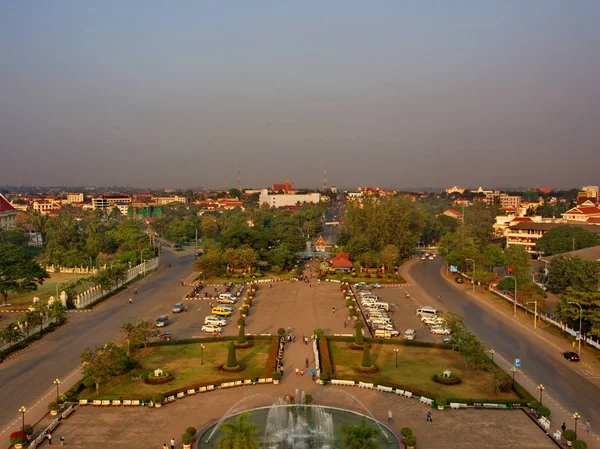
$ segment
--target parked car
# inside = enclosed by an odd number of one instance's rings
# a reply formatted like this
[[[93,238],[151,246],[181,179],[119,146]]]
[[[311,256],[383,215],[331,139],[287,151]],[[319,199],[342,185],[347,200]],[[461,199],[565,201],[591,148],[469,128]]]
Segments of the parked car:
[[[362,282],[355,284],[355,288],[360,289],[364,288],[368,285],[366,283]]]
[[[158,327],[162,327],[166,326],[168,320],[168,316],[166,315],[160,315],[156,320],[155,325]]]
[[[172,331],[168,330],[165,330],[164,332],[163,330],[159,336],[160,341],[161,340],[168,341],[172,340]]]
[[[184,307],[182,303],[176,303],[173,307],[172,311],[174,312],[172,313],[179,313],[183,311],[184,311]]]
[[[411,340],[411,341],[415,339],[415,335],[416,333],[414,329],[407,329],[404,333],[404,339],[407,340]]]
[[[430,260],[434,260],[434,256],[432,255],[431,255],[427,258]]]
[[[570,361],[580,361],[580,359],[579,355],[575,352],[570,352],[564,352],[563,355],[564,358]]]
[[[433,334],[449,335],[451,334],[451,330],[449,328],[445,327],[438,326],[434,326],[430,328],[430,332]]]
[[[227,319],[214,315],[210,315],[205,318],[204,323],[205,324],[210,324],[222,327],[226,325],[228,321]]]
[[[217,303],[222,304],[235,304],[237,301],[238,300],[232,297],[219,297],[219,299],[217,299]]]
[[[455,278],[455,282],[459,284],[463,284],[464,282],[463,278],[460,276],[458,276]]]
[[[206,324],[201,327],[202,332],[213,333],[218,333],[218,334],[222,333],[223,329],[221,327],[210,324]]]
[[[378,283],[372,283],[368,286],[372,288],[378,289],[382,288],[382,285]]]

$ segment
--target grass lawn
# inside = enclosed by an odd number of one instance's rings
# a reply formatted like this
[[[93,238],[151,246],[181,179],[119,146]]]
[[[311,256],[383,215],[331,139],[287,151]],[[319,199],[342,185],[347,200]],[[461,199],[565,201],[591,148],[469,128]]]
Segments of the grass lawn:
[[[38,285],[38,289],[34,292],[22,293],[23,294],[17,293],[9,292],[8,302],[12,304],[13,307],[27,309],[33,302],[33,297],[38,297],[42,300],[47,300],[51,296],[56,296],[56,287],[58,282],[72,280],[92,276],[92,274],[54,273],[50,273],[50,278],[45,280],[44,284]],[[64,282],[58,287],[61,289],[68,284]]]
[[[326,278],[334,280],[347,281],[354,285],[355,284],[361,282],[369,283],[392,284],[404,283],[406,282],[402,276],[398,275],[393,275],[390,279],[386,273],[380,280],[375,274],[371,274],[371,278],[368,278],[363,275],[358,275],[355,277],[348,273],[332,273],[328,272],[326,275]]]
[[[493,374],[481,371],[476,372],[465,366],[464,358],[457,352],[442,349],[388,344],[371,344],[370,351],[373,363],[379,367],[379,372],[372,374],[361,374],[354,370],[362,362],[362,351],[358,351],[349,349],[349,343],[329,341],[330,352],[336,375],[338,379],[359,380],[384,385],[389,382],[401,385],[408,390],[412,389],[428,392],[432,398],[442,396],[448,398],[505,399],[519,398],[512,392],[494,393]],[[431,380],[434,374],[441,374],[444,370],[448,370],[462,379],[462,383],[455,385],[442,385]],[[398,368],[395,368],[395,356],[394,349],[399,349],[398,356]]]
[[[204,365],[201,364],[201,345],[197,343],[180,345],[169,345],[153,347],[139,350],[136,356],[142,368],[130,373],[112,378],[109,382],[101,384],[99,397],[106,399],[137,399],[148,398],[157,393],[162,393],[196,384],[207,383],[219,384],[224,382],[265,376],[269,351],[271,340],[256,340],[251,348],[236,350],[238,362],[245,368],[240,372],[228,373],[219,371],[218,366],[226,363],[229,342],[210,342],[204,343]],[[158,368],[173,375],[174,379],[169,383],[158,385],[148,385],[138,376]],[[78,397],[86,399],[96,399],[95,388],[84,390]]]

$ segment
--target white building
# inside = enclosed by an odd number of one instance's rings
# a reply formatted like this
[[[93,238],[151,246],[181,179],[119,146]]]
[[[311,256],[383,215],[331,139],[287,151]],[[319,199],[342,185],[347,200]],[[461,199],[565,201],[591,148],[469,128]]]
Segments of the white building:
[[[53,210],[57,210],[61,208],[61,203],[52,199],[45,199],[47,200],[35,201],[33,204],[33,210],[42,214],[46,214]]]
[[[171,203],[175,202],[185,204],[189,203],[187,198],[188,197],[175,195],[176,196],[156,197],[154,198],[156,202],[160,205],[170,204]]]
[[[107,210],[111,209],[119,203],[131,203],[132,199],[125,195],[111,195],[109,196],[103,196],[97,197],[92,199],[92,205],[94,210],[98,209]]]
[[[67,196],[67,203],[83,203],[84,201],[84,194],[80,192],[76,192],[78,193],[68,193]]]
[[[16,224],[16,217],[18,212],[8,201],[1,193],[0,196],[0,229],[9,229],[13,228]]]
[[[321,200],[321,193],[299,194],[298,195],[292,194],[276,194],[270,195],[267,189],[263,189],[259,197],[259,204],[261,205],[266,203],[271,207],[276,207],[276,208],[288,206],[293,206],[304,203],[319,203]]]

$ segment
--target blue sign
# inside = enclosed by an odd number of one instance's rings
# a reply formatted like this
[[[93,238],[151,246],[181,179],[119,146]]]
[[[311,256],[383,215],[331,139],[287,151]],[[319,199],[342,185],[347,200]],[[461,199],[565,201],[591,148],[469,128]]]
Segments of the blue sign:
[[[516,367],[520,367],[521,365],[521,360],[518,358],[516,358],[514,362],[514,366]]]
[[[451,265],[450,268],[450,272],[454,273],[458,272],[458,267],[456,266]]]
[[[580,335],[580,331],[576,331],[576,336],[575,334],[576,340],[579,340],[581,338]]]

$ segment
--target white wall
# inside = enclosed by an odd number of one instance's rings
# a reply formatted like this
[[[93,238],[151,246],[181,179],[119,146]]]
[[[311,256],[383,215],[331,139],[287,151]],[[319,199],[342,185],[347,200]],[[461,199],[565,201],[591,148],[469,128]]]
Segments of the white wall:
[[[275,207],[277,208],[287,206],[294,206],[299,203],[319,203],[321,200],[321,194],[319,193],[302,194],[298,195],[284,194],[278,194],[272,195],[268,194],[268,190],[263,189],[259,197],[259,205],[266,203],[271,207]]]

